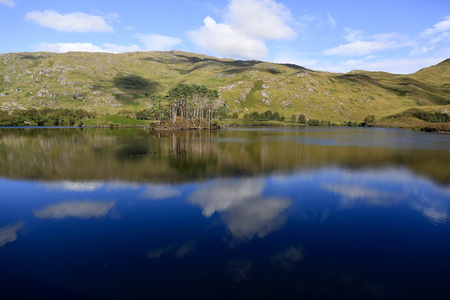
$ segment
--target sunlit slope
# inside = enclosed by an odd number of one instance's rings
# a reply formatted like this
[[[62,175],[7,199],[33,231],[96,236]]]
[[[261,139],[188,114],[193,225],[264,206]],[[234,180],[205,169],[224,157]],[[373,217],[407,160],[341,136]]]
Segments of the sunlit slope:
[[[82,108],[101,113],[114,113],[124,109],[137,110],[151,106],[151,97],[157,94],[164,94],[178,83],[195,83],[219,90],[221,104],[225,104],[231,112],[237,112],[241,118],[247,112],[273,110],[288,118],[293,114],[304,113],[307,117],[332,121],[359,120],[370,114],[381,117],[410,108],[419,107],[432,109],[450,104],[450,93],[449,79],[450,65],[449,60],[410,75],[398,75],[380,72],[355,71],[345,74],[336,74],[309,70],[299,66],[278,64],[259,61],[243,61],[217,58],[203,55],[176,51],[164,52],[140,52],[116,54],[71,52],[63,54],[49,53],[16,53],[0,54],[0,109],[26,109],[31,107]]]

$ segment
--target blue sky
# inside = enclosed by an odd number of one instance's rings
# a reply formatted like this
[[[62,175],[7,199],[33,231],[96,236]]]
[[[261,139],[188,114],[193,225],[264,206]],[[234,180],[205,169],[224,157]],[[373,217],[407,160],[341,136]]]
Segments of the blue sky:
[[[432,65],[450,57],[450,2],[446,0],[431,0],[427,1],[409,0],[372,1],[328,0],[309,1],[295,0],[172,0],[160,1],[69,0],[65,1],[43,0],[0,0],[0,53],[46,51],[56,52],[79,51],[110,52],[116,53],[123,52],[159,50],[179,50],[238,59],[255,59],[283,63],[294,63],[311,69],[336,72],[346,72],[357,69],[407,74]]]

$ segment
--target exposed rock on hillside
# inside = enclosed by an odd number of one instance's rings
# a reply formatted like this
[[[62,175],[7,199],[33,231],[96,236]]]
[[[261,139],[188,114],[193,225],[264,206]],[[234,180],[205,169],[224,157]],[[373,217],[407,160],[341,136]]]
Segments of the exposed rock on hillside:
[[[168,52],[142,52],[115,54],[70,52],[65,54],[47,53],[14,53],[0,54],[0,109],[5,110],[25,109],[33,107],[72,107],[88,109],[101,113],[116,112],[122,109],[141,109],[152,105],[151,97],[164,93],[179,83],[200,84],[219,91],[221,101],[229,110],[242,115],[248,111],[263,111],[270,109],[288,117],[294,114],[302,113],[312,118],[335,120],[362,119],[368,115],[385,115],[403,110],[410,107],[424,106],[447,109],[450,104],[450,59],[410,75],[398,75],[378,72],[353,71],[346,74],[336,74],[309,70],[292,64],[279,64],[257,61],[244,61],[218,58],[185,52],[172,51]]]

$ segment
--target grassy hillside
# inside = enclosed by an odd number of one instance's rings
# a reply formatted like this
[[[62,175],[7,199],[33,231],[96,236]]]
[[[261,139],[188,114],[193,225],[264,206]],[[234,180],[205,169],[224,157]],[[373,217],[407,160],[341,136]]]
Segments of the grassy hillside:
[[[54,108],[81,108],[101,114],[113,114],[123,109],[139,110],[151,106],[151,97],[158,94],[164,94],[178,83],[203,84],[220,92],[220,101],[226,105],[231,112],[237,112],[241,118],[245,113],[254,111],[263,112],[267,110],[277,111],[280,115],[290,118],[292,114],[304,113],[307,117],[335,122],[350,120],[362,121],[366,115],[375,115],[377,119],[419,107],[426,111],[450,109],[450,59],[435,66],[421,70],[411,75],[398,75],[380,72],[353,71],[346,74],[335,74],[309,70],[299,66],[278,64],[259,61],[243,61],[217,58],[197,54],[175,51],[165,52],[140,52],[116,54],[71,52],[62,54],[50,53],[16,53],[0,54],[0,109],[7,110],[49,107]]]

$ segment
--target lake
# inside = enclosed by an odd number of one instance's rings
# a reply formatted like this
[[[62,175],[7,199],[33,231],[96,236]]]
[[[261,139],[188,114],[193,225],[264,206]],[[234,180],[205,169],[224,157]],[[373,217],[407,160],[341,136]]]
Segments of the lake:
[[[0,299],[423,299],[450,299],[450,135],[446,135],[377,128],[307,127],[303,128],[229,128],[218,131],[171,131],[155,132],[142,129],[46,128],[0,129]]]

